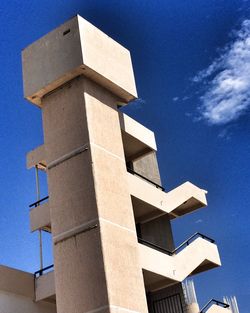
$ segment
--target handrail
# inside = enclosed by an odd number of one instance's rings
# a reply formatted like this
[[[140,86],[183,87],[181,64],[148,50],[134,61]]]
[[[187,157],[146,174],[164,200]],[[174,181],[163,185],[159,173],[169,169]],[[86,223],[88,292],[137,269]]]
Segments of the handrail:
[[[230,306],[230,305],[226,303],[219,301],[220,300],[211,299],[200,311],[199,313],[204,313],[213,303],[219,306],[221,306],[225,308],[231,307]]]
[[[146,177],[140,174],[129,167],[127,167],[127,171],[130,173],[139,177],[156,186],[156,188],[158,188],[162,190],[163,191],[165,191],[165,188],[158,184],[152,181]]]
[[[215,240],[210,238],[210,237],[207,236],[200,233],[201,232],[196,232],[196,233],[189,237],[189,238],[176,248],[175,249],[173,252],[175,253],[181,249],[186,245],[189,245],[191,241],[192,241],[197,237],[201,237],[203,239],[207,239],[205,240],[212,242],[210,243],[215,243]]]
[[[150,247],[154,248],[159,251],[169,255],[172,256],[173,254],[173,252],[157,245],[148,241],[145,240],[139,237],[138,238],[138,242]]]
[[[41,203],[42,202],[50,198],[48,197],[50,196],[47,196],[29,205],[30,208],[39,206]]]
[[[46,271],[54,267],[54,264],[51,265],[46,267],[35,272],[34,274],[35,278],[36,278],[43,275],[45,271]]]
[[[212,243],[215,243],[215,240],[214,240],[209,237],[198,232],[197,232],[194,234],[186,240],[179,246],[172,251],[166,249],[148,241],[143,239],[140,237],[138,237],[138,242],[150,247],[154,248],[159,251],[169,255],[171,256],[175,254],[185,246],[190,244],[190,242],[194,240],[196,237],[200,237],[209,241]]]

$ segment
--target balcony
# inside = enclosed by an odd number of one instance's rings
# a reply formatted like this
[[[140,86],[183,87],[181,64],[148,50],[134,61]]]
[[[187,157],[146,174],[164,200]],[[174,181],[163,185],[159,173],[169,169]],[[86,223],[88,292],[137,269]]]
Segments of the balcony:
[[[206,191],[203,190],[189,182],[186,182],[174,189],[168,192],[165,192],[164,188],[159,185],[136,173],[129,169],[127,177],[134,210],[134,214],[136,222],[140,222],[152,219],[168,213],[172,219],[192,212],[207,205],[206,196]]]
[[[46,300],[44,301],[55,303],[56,299],[55,292],[55,281],[54,276],[53,265],[52,265],[45,268],[34,273],[35,291],[35,301],[39,302],[37,301]]]
[[[29,169],[36,166],[40,169],[42,170],[46,170],[46,159],[45,146],[43,145],[41,145],[28,153],[26,159],[27,170],[28,169]]]
[[[51,232],[51,231],[50,210],[48,202],[44,202],[50,197],[46,197],[34,203],[32,203],[29,207],[31,208],[30,213],[30,226],[31,232],[41,229],[47,232]]]
[[[132,201],[135,219],[136,223],[152,219],[168,213],[171,219],[190,213],[197,209],[207,205],[206,198],[206,192],[189,182],[187,182],[168,192],[165,192],[164,188],[128,168],[128,175],[127,173],[130,193],[132,197]],[[44,231],[51,232],[51,227],[49,203],[43,203],[49,198],[46,197],[30,205],[30,227],[32,232],[39,229],[43,229]]]
[[[122,112],[119,112],[120,126],[121,126],[123,143],[126,162],[128,162],[152,151],[156,151],[157,149],[155,140],[154,133]]]
[[[200,311],[199,313],[206,313],[204,312],[211,313],[229,313],[231,312],[230,307],[227,303],[224,303],[220,301],[213,299],[211,299]]]
[[[169,251],[153,244],[142,239],[138,239],[139,243],[139,250],[145,285],[147,291],[155,291],[182,281],[186,278],[195,274],[203,272],[219,266],[221,265],[218,249],[213,240],[206,236],[199,233],[196,233],[173,251]]]
[[[138,237],[138,246],[146,291],[152,292],[182,281],[187,277],[192,275],[212,269],[221,265],[218,250],[213,240],[206,236],[199,233],[196,233],[173,251],[169,251],[144,240]],[[52,265],[44,269],[38,271],[34,274],[35,280],[35,297],[36,301],[45,300],[51,302],[55,302],[55,289],[53,265]],[[203,309],[202,313],[209,309],[209,313],[213,308],[213,302],[210,309],[210,301]],[[219,302],[215,303],[216,307]]]

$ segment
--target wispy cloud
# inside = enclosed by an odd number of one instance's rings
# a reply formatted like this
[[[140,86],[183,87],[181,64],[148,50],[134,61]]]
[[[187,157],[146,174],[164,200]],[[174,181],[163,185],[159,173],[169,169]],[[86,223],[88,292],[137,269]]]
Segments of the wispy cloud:
[[[196,224],[201,223],[203,223],[203,220],[201,219],[199,219],[195,221]]]
[[[218,58],[206,69],[198,73],[193,79],[194,82],[199,83],[204,83],[205,87],[205,93],[200,97],[201,103],[198,109],[201,119],[205,119],[209,123],[215,125],[226,124],[238,118],[248,110],[250,109],[250,20],[244,20],[239,30],[234,32],[234,41],[223,50]]]

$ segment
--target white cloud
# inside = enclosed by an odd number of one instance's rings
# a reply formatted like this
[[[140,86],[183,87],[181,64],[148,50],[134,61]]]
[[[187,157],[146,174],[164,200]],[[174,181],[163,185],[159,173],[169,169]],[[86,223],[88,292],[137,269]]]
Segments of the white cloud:
[[[201,118],[206,120],[211,124],[225,124],[235,120],[249,109],[250,109],[250,20],[244,20],[240,29],[236,32],[234,41],[224,49],[220,56],[206,69],[198,73],[192,80],[197,83],[201,82],[205,83],[206,90],[201,99],[201,104],[199,107],[199,111]]]
[[[195,221],[196,224],[201,223],[203,223],[203,220],[201,219],[199,219]]]
[[[175,97],[171,99],[173,100],[172,101],[176,102],[177,101],[179,100],[179,97]]]

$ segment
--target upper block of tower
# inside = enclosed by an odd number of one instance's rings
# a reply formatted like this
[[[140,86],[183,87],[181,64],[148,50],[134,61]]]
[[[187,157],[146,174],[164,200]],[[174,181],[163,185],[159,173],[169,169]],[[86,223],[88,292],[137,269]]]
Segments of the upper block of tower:
[[[73,18],[35,42],[22,51],[23,78],[24,84],[24,94],[25,98],[36,105],[41,106],[41,98],[79,75],[84,75],[103,87],[109,90],[125,103],[137,98],[137,94],[132,64],[129,51],[97,28],[78,15]]]

